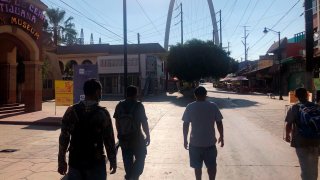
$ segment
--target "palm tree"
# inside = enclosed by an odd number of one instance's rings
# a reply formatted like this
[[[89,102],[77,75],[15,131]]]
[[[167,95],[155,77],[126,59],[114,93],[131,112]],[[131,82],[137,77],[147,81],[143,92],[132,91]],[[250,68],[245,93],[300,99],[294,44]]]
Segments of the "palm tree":
[[[64,43],[68,45],[73,45],[76,41],[76,37],[77,33],[75,29],[75,24],[71,22],[74,18],[70,16],[67,20],[64,21],[65,16],[66,12],[63,10],[58,9],[60,8],[54,9],[55,8],[50,9],[50,8],[46,10],[47,19],[47,23],[45,23],[46,27],[44,27],[49,33],[53,34],[53,40],[55,45],[59,45]]]

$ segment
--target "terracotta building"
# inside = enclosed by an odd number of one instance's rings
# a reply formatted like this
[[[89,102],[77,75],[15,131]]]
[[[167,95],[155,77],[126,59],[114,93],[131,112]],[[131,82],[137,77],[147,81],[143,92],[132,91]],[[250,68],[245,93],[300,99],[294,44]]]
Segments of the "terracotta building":
[[[1,83],[0,90],[0,105],[22,103],[26,105],[25,109],[27,112],[34,111],[42,110],[42,91],[41,68],[43,63],[42,42],[42,27],[46,17],[42,13],[48,7],[39,0],[25,0],[23,1],[0,1],[1,8],[0,9],[0,79]]]

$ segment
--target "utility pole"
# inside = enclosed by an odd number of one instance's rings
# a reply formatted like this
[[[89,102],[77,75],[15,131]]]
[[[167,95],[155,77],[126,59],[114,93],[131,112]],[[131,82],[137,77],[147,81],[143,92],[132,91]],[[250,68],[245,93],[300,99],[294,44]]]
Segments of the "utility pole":
[[[245,59],[243,60],[247,61],[248,59],[247,60],[248,56],[248,54],[249,46],[247,49],[247,38],[249,34],[247,34],[247,29],[245,29],[249,26],[243,26],[244,28],[244,35],[243,39],[244,37],[244,42],[242,40],[243,45],[244,43],[245,52]]]
[[[142,83],[141,79],[142,75],[141,77],[141,62],[140,58],[141,60],[140,49],[140,35],[141,34],[137,33],[138,43],[138,61],[139,65],[138,63],[139,71],[139,91],[141,95],[142,84],[141,81]]]
[[[222,49],[222,21],[221,14],[221,10],[219,10],[218,14],[219,12],[219,19],[220,33],[220,46]]]
[[[313,13],[312,0],[305,0],[305,22],[306,40],[306,69],[308,72],[312,72],[315,65],[313,58],[314,51],[313,46],[314,42],[313,37]]]
[[[183,40],[183,14],[182,1],[180,4],[180,11],[181,15],[180,13],[181,17],[181,21],[180,19],[181,23],[181,43],[182,45],[184,41]]]
[[[180,5],[174,10],[177,10],[180,6],[180,13],[176,16],[174,17],[177,18],[180,14],[180,18],[179,22],[178,22],[174,25],[178,25],[180,22],[181,28],[181,44],[183,44],[183,7],[181,2]]]
[[[127,79],[127,11],[126,0],[123,0],[123,18],[124,34],[124,85],[123,83],[124,91],[124,98],[126,98],[127,90],[127,84],[128,86]]]

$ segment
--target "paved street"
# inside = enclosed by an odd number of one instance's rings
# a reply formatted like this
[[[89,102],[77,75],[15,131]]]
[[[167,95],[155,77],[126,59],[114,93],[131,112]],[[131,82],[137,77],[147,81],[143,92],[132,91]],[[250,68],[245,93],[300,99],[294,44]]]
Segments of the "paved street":
[[[217,179],[234,180],[262,179],[269,180],[273,179],[290,180],[299,179],[299,168],[294,149],[282,140],[284,111],[288,102],[286,96],[282,102],[276,99],[271,99],[264,95],[241,95],[217,90],[212,88],[211,84],[206,84],[209,99],[217,103],[221,109],[224,117],[225,139],[225,148],[218,147],[218,166]],[[193,171],[189,166],[188,152],[183,148],[182,125],[181,117],[185,107],[192,100],[183,97],[178,93],[162,95],[147,98],[144,102],[151,129],[151,143],[148,149],[145,171],[141,178],[145,180],[156,179],[165,179],[180,180],[194,179]],[[0,124],[0,151],[4,149],[18,149],[14,153],[0,153],[0,180],[15,179],[58,179],[63,178],[56,172],[57,166],[57,158],[59,127],[53,126],[21,125]],[[43,111],[19,116],[0,119],[0,121],[22,121],[27,122],[43,120],[47,117],[61,117],[66,107],[58,107],[56,116],[53,102],[45,102],[43,106]],[[120,154],[118,157],[119,168],[116,175],[108,175],[108,179],[113,180],[123,179],[124,172]],[[116,98],[109,98],[101,103],[113,114],[115,106],[117,102]],[[204,168],[203,179],[208,179]]]

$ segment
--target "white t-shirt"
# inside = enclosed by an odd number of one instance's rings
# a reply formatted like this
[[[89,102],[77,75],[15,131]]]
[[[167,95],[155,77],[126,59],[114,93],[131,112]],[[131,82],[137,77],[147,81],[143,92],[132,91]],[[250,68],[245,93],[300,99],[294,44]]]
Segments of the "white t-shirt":
[[[190,145],[200,147],[207,147],[215,145],[215,144],[217,140],[215,136],[215,130],[214,126],[215,122],[221,122],[223,118],[223,117],[219,109],[215,103],[207,101],[196,101],[187,105],[186,109],[183,115],[182,120],[185,122],[190,122],[191,124]]]

